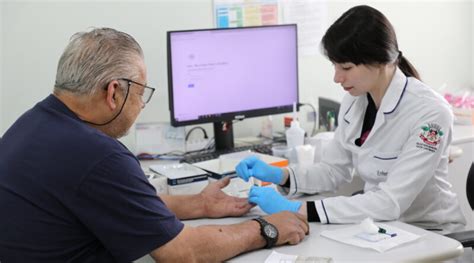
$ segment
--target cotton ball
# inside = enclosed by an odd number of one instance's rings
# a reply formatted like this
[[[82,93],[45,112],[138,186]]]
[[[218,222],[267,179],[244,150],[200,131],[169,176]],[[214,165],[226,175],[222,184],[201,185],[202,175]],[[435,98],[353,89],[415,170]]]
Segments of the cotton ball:
[[[374,234],[378,233],[379,229],[374,223],[372,219],[370,218],[365,218],[360,224],[360,226],[365,233]]]

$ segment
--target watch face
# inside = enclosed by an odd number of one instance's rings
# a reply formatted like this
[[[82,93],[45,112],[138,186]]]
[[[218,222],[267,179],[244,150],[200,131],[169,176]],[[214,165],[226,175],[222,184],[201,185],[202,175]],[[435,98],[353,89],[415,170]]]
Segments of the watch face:
[[[264,231],[267,236],[271,238],[276,238],[278,234],[278,233],[274,226],[270,225],[266,225],[264,228]]]

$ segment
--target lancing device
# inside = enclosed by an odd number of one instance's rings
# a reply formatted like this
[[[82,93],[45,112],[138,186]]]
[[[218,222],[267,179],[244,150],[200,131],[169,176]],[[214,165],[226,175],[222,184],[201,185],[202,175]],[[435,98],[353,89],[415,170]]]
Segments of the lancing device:
[[[254,186],[259,186],[259,182],[258,181],[260,180],[253,178],[255,177],[251,177],[251,184]]]
[[[395,233],[388,233],[386,230],[386,229],[380,227],[379,226],[378,233],[383,234],[390,235],[388,236],[394,237],[398,235]]]

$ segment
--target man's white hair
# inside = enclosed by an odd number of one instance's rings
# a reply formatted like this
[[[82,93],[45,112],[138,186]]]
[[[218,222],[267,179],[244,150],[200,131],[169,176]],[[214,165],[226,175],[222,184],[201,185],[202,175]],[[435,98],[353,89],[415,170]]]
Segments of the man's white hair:
[[[67,91],[79,95],[89,95],[95,93],[97,89],[105,87],[111,81],[115,79],[124,78],[134,79],[140,74],[137,62],[140,58],[143,59],[143,52],[141,48],[134,38],[127,34],[110,28],[96,28],[88,32],[80,32],[73,35],[68,45],[65,49],[58,63],[55,85],[54,89],[56,92]]]

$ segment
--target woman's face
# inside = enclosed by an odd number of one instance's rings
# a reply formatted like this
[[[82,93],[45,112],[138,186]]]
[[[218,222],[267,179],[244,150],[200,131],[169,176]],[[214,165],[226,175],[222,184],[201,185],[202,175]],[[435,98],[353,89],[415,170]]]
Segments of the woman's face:
[[[380,79],[380,68],[375,66],[368,66],[363,64],[357,65],[353,63],[347,62],[349,63],[335,63],[334,66],[335,71],[334,78],[334,82],[338,83],[342,86],[344,90],[348,92],[353,96],[358,96],[363,95],[377,87],[377,84]]]

